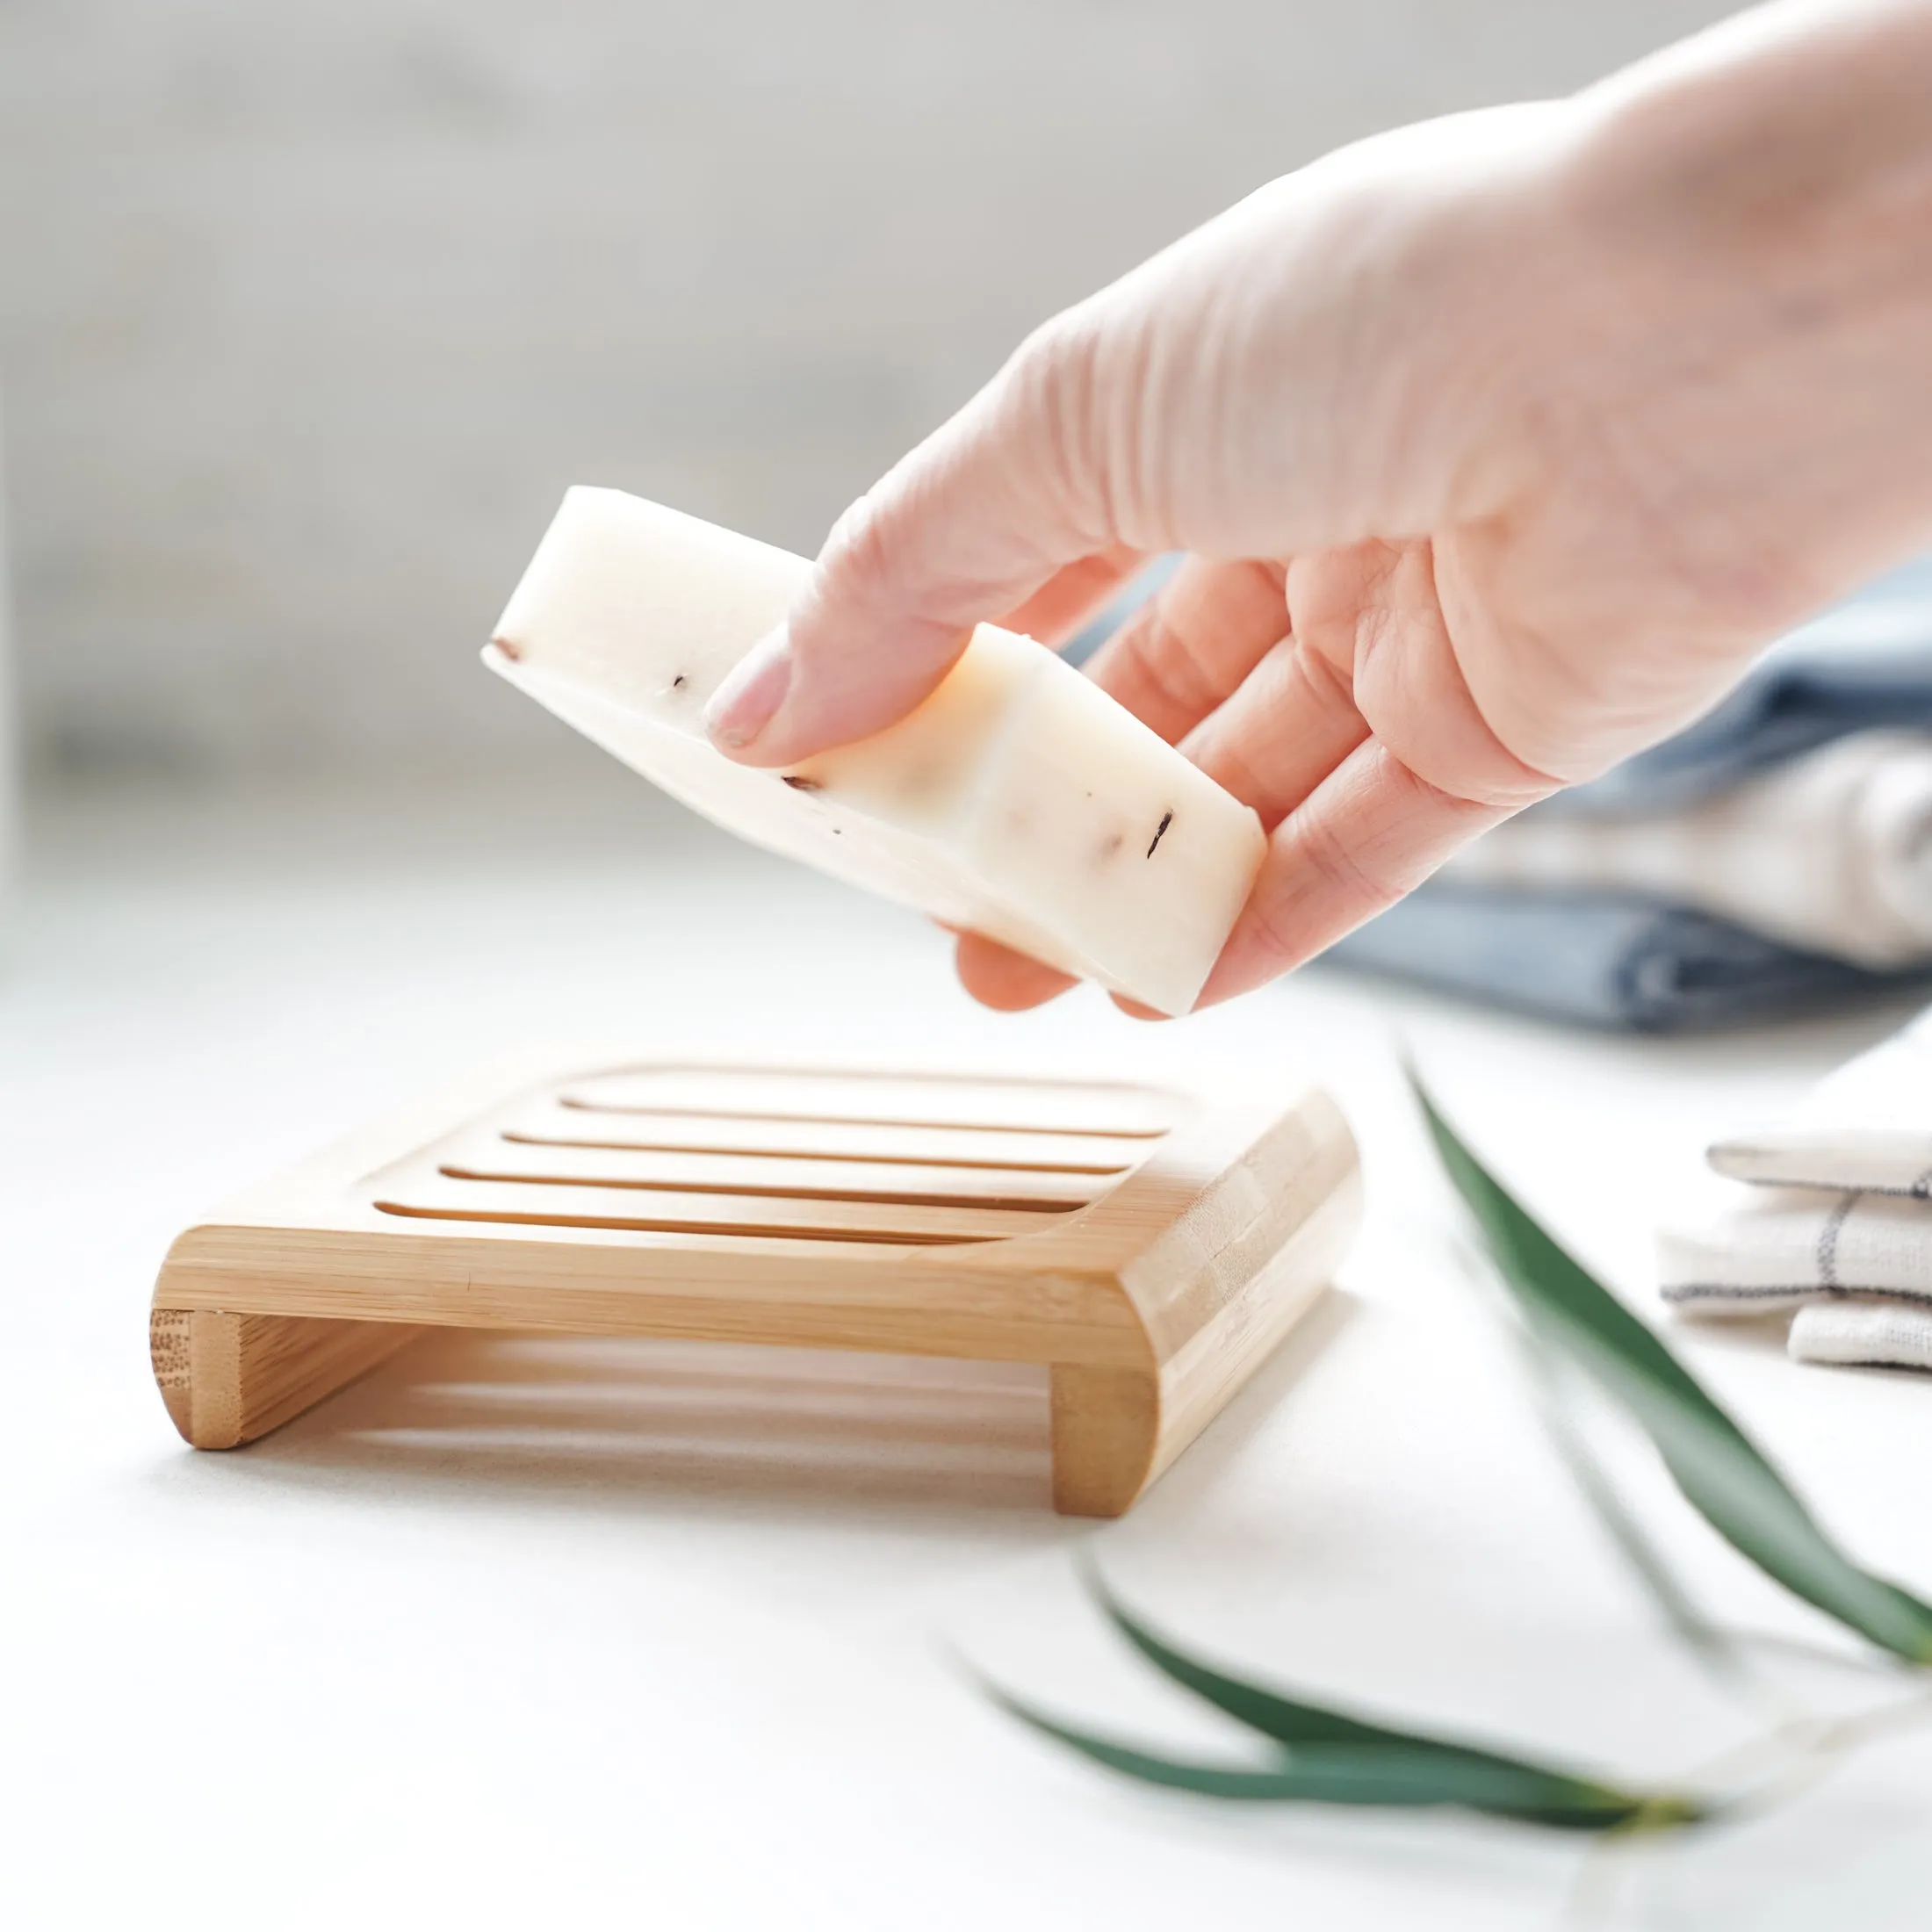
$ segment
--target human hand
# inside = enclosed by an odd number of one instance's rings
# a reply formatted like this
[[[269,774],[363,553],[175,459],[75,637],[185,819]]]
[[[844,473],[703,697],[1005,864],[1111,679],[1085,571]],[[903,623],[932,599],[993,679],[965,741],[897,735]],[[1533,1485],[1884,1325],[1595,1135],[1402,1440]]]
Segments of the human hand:
[[[984,390],[842,517],[787,629],[763,644],[713,702],[713,737],[732,756],[774,766],[883,728],[927,695],[984,617],[1056,642],[1148,554],[1180,549],[1188,560],[1089,667],[1097,681],[1262,816],[1271,844],[1252,894],[1202,997],[1225,999],[1304,961],[1421,881],[1465,840],[1560,786],[1593,776],[1704,709],[1774,632],[1909,544],[1932,511],[1921,453],[1932,444],[1932,377],[1923,356],[1932,276],[1897,272],[1889,333],[1867,299],[1874,263],[1921,256],[1931,192],[1846,221],[1843,184],[1787,167],[1778,230],[1769,225],[1752,114],[1791,137],[1833,53],[1858,70],[1859,135],[1879,165],[1899,60],[1847,37],[1813,26],[1799,61],[1761,26],[1734,29],[1576,100],[1460,116],[1365,141],[1272,184],[1035,333]],[[1070,982],[970,934],[960,942],[961,976],[990,1005],[1031,1006]],[[1873,8],[1931,38],[1932,11]]]

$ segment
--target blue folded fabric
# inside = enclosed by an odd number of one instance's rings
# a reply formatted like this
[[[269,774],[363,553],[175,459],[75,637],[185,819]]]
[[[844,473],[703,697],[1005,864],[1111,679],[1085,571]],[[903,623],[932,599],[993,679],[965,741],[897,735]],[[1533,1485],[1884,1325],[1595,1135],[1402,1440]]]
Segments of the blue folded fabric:
[[[1875,974],[1837,960],[1796,951],[1706,914],[1640,898],[1590,894],[1525,893],[1431,882],[1330,948],[1323,960],[1339,966],[1396,977],[1511,1009],[1605,1028],[1654,1034],[1713,1030],[1790,1017],[1926,979],[1926,974]]]

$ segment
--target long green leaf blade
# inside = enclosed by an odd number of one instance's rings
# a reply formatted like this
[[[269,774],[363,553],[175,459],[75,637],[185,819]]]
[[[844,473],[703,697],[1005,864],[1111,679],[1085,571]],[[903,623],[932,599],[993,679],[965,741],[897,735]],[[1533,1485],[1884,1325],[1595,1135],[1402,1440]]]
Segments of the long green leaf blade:
[[[1416,1080],[1415,1090],[1449,1176],[1481,1226],[1503,1280],[1531,1322],[1633,1415],[1652,1438],[1683,1494],[1721,1536],[1784,1587],[1888,1651],[1918,1662],[1932,1662],[1932,1605],[1855,1564],[1831,1541],[1764,1455],[1653,1332],[1549,1236],[1467,1147]]]
[[[1126,1640],[1166,1676],[1250,1728],[1291,1749],[1298,1764],[1311,1748],[1345,1748],[1369,1758],[1377,1752],[1411,1766],[1431,1763],[1446,1775],[1465,1777],[1472,1789],[1491,1787],[1513,1793],[1517,1806],[1590,1811],[1636,1806],[1641,1800],[1603,1784],[1482,1747],[1424,1734],[1398,1730],[1236,1679],[1180,1651],[1126,1609],[1090,1564],[1087,1582],[1106,1615]]]
[[[1010,1715],[1096,1763],[1137,1781],[1213,1798],[1252,1802],[1301,1802],[1404,1809],[1455,1807],[1563,1830],[1599,1831],[1655,1828],[1694,1823],[1705,1814],[1694,1803],[1676,1799],[1644,1799],[1610,1791],[1553,1799],[1539,1782],[1445,1761],[1441,1753],[1389,1745],[1330,1744],[1283,1752],[1276,1766],[1253,1769],[1173,1760],[1071,1726],[994,1687],[990,1693]]]

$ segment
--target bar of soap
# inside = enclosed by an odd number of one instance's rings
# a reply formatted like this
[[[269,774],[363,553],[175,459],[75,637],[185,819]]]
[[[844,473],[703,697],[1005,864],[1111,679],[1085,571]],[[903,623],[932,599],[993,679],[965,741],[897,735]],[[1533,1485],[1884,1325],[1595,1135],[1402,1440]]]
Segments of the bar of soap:
[[[778,771],[739,766],[712,749],[701,722],[707,701],[738,660],[785,616],[811,570],[804,559],[616,490],[572,488],[483,653],[490,667],[681,802],[748,840],[1172,1014],[1191,1007],[1247,896],[1265,847],[1258,817],[1076,670],[1033,639],[982,624],[944,681],[913,713],[883,732]]]

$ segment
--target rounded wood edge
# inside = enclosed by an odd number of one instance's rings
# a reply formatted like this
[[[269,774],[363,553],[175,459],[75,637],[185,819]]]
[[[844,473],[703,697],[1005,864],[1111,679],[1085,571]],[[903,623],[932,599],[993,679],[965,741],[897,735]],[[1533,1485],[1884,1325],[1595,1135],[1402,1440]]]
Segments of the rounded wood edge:
[[[1330,1253],[1323,1265],[1332,1269],[1352,1241],[1360,1216],[1361,1163],[1359,1144],[1337,1102],[1320,1085],[1305,1082],[1280,1106],[1228,1113],[1204,1182],[1117,1272],[1121,1288],[1163,1372],[1199,1348],[1204,1337],[1229,1327],[1229,1315],[1276,1292],[1301,1294],[1303,1283],[1283,1280],[1277,1263],[1285,1250],[1307,1248],[1303,1232],[1316,1223],[1330,1230]]]

